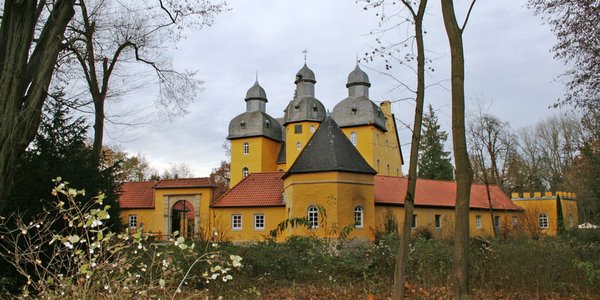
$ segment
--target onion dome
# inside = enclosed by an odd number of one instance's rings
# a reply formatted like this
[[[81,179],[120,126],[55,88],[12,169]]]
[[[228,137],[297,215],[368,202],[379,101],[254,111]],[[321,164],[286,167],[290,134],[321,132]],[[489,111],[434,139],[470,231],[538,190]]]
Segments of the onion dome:
[[[265,90],[259,85],[257,80],[254,85],[247,91],[245,100],[247,104],[247,111],[251,111],[258,110],[265,112],[266,110],[266,102],[268,102]]]
[[[383,131],[387,131],[385,116],[378,105],[368,98],[368,90],[371,84],[366,73],[360,69],[358,64],[355,69],[349,74],[347,86],[349,96],[336,105],[332,112],[332,117],[340,127],[349,127],[367,125],[373,125]]]
[[[282,141],[282,126],[278,121],[266,113],[266,104],[267,100],[265,91],[259,84],[257,80],[254,85],[247,91],[245,100],[247,105],[247,111],[239,115],[232,119],[229,125],[229,134],[227,139],[231,139],[251,137],[262,136],[278,141]]]
[[[298,71],[296,75],[296,79],[294,83],[297,84],[301,81],[305,81],[310,82],[314,84],[316,81],[314,73],[305,63],[303,67]]]

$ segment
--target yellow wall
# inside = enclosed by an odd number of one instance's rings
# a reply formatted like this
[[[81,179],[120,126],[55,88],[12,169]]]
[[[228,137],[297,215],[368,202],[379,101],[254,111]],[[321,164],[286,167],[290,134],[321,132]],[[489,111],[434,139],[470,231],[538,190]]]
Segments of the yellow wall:
[[[416,207],[413,212],[417,217],[416,228],[412,231],[423,229],[429,230],[435,238],[449,238],[453,236],[454,232],[454,208],[436,208]],[[494,236],[492,221],[489,210],[470,210],[470,236]],[[388,206],[378,205],[376,208],[376,220],[377,231],[385,233],[385,223],[390,213],[395,218],[398,228],[398,232],[402,232],[404,217],[404,207],[400,206]],[[523,213],[520,211],[504,211],[494,210],[494,216],[500,216],[500,224],[501,228],[506,228],[506,225],[511,225],[512,217],[517,217],[517,224],[522,223]],[[440,215],[441,225],[438,229],[435,225],[435,215]],[[481,228],[477,228],[476,220],[477,216],[481,216]]]
[[[367,125],[341,128],[345,135],[349,138],[352,132],[357,133],[357,149],[373,169],[377,171],[379,175],[398,176],[402,176],[402,159],[399,148],[396,130],[394,124],[395,121],[391,113],[391,104],[388,100],[381,104],[381,108],[386,118],[386,122],[387,132],[383,132],[373,125]]]
[[[291,175],[284,180],[284,194],[286,205],[287,218],[306,218],[309,206],[314,205],[319,207],[319,227],[314,229],[298,228],[289,228],[285,236],[296,235],[307,235],[319,237],[338,237],[345,227],[354,225],[354,210],[356,206],[363,206],[363,227],[351,230],[348,238],[359,237],[364,239],[373,240],[375,227],[374,192],[373,175],[338,172],[323,172],[319,173],[297,174]]]
[[[285,207],[240,207],[236,208],[211,208],[211,231],[214,236],[218,236],[223,241],[236,241],[240,242],[247,241],[258,241],[270,236],[270,231],[277,228],[277,225],[285,219]],[[265,217],[265,229],[255,229],[254,224],[254,214],[263,214]],[[242,216],[242,226],[241,230],[234,230],[232,227],[232,215],[238,214]]]
[[[290,123],[285,126],[286,134],[286,165],[291,166],[298,156],[302,150],[306,145],[316,130],[319,128],[320,124],[319,122],[307,122],[298,122]],[[296,125],[302,126],[302,133],[295,133],[295,129]],[[299,141],[301,145],[300,149],[297,148],[297,144]],[[314,127],[313,131],[310,130],[310,126]],[[288,169],[284,169],[285,172]]]
[[[247,167],[251,173],[277,171],[277,166],[276,161],[282,143],[263,137],[250,137],[231,140],[231,179],[230,186],[233,187],[243,179],[242,168]],[[244,155],[243,145],[246,141],[249,143],[249,153]]]
[[[561,199],[561,203],[565,228],[569,229],[578,225],[578,215],[576,202],[574,193],[560,192],[552,193],[547,191],[543,194],[539,192],[529,193],[526,192],[521,195],[517,192],[512,195],[514,203],[522,207],[526,210],[526,218],[527,226],[526,230],[533,235],[538,235],[536,234],[555,236],[558,230],[558,215],[556,203],[559,196]],[[544,212],[548,217],[548,228],[539,228],[539,215]],[[571,221],[569,218],[571,215]]]
[[[212,188],[188,188],[166,189],[155,189],[155,207],[148,209],[121,209],[120,216],[122,223],[127,224],[129,214],[138,214],[138,228],[143,222],[144,231],[160,235],[166,238],[171,232],[170,228],[171,216],[171,208],[178,200],[185,200],[191,203],[194,208],[195,217],[194,222],[195,226],[194,230],[194,234],[199,234],[209,228],[209,206],[213,196],[213,192]]]

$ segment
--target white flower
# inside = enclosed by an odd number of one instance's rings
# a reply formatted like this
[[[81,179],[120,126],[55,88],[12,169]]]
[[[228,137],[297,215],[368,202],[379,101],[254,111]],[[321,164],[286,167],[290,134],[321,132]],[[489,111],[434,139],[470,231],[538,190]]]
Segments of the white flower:
[[[103,224],[101,220],[96,219],[92,222],[91,226],[92,228],[97,227]]]
[[[64,243],[65,246],[70,249],[73,249],[73,245],[69,242],[68,241]]]

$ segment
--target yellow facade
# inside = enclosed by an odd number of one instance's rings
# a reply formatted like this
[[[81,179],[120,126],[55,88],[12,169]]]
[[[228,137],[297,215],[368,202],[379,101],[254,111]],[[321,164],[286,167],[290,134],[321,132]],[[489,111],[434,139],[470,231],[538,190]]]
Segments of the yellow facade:
[[[437,208],[427,207],[415,207],[413,213],[416,217],[415,227],[413,229],[414,232],[425,230],[429,231],[434,238],[451,238],[454,234],[454,208],[450,207],[446,208],[441,207]],[[490,237],[494,237],[494,230],[490,210],[476,210],[472,209],[470,212],[470,236]],[[398,232],[402,231],[404,219],[404,206],[395,206],[377,205],[376,208],[377,231],[383,233],[386,231],[386,224],[391,217],[396,224]],[[519,211],[514,211],[494,210],[494,218],[498,218],[498,223],[500,230],[518,228],[523,221],[523,212]],[[436,216],[439,216],[439,223],[436,223]]]
[[[402,176],[402,166],[403,162],[398,141],[397,132],[394,117],[391,112],[391,103],[385,100],[380,107],[385,116],[387,133],[372,125],[357,126],[341,128],[345,135],[352,140],[351,135],[355,135],[356,139],[356,148],[369,164],[372,168],[376,170],[379,175],[398,176]]]
[[[525,216],[524,229],[532,236],[546,235],[553,236],[557,235],[558,231],[558,208],[557,201],[560,199],[565,229],[570,229],[575,227],[578,223],[578,215],[576,202],[575,200],[576,196],[574,193],[562,192],[547,192],[543,193],[539,192],[530,193],[527,192],[523,193],[512,193],[512,200],[518,205],[522,207],[526,210]]]
[[[281,143],[265,137],[251,137],[247,138],[231,139],[231,164],[230,168],[231,172],[231,178],[230,185],[234,186],[244,178],[243,173],[244,168],[247,168],[249,173],[256,172],[267,172],[276,171],[278,167],[276,160],[281,147]]]
[[[213,235],[224,241],[237,241],[242,242],[263,240],[270,237],[271,230],[275,230],[280,222],[286,219],[285,207],[233,207],[227,208],[212,209],[211,224],[211,231]],[[257,214],[263,216],[264,227],[256,227],[256,218]],[[234,216],[241,218],[241,226],[234,227]]]
[[[121,222],[127,225],[130,215],[135,215],[137,220],[137,226],[135,229],[143,228],[144,231],[163,238],[167,237],[177,230],[180,235],[190,237],[199,237],[209,229],[210,221],[209,205],[213,199],[213,188],[209,187],[201,188],[158,188],[154,189],[154,208],[149,208],[121,209],[120,214]],[[177,202],[182,200],[190,203],[193,208],[193,218],[182,218],[179,224],[173,224],[173,207]]]
[[[375,219],[373,175],[339,172],[321,172],[317,173],[293,174],[284,179],[284,198],[286,202],[287,219],[300,218],[307,218],[310,206],[318,208],[318,227],[311,229],[302,227],[290,228],[285,232],[285,236],[298,235],[306,235],[318,237],[339,237],[345,229],[349,230],[349,238],[357,237],[369,240],[374,240]],[[362,208],[362,224],[355,228],[355,210],[358,206]]]
[[[319,128],[320,124],[319,122],[313,122],[307,121],[305,122],[298,122],[290,123],[285,125],[286,135],[286,161],[285,165],[281,164],[279,169],[286,171],[294,162],[306,145],[316,130]]]

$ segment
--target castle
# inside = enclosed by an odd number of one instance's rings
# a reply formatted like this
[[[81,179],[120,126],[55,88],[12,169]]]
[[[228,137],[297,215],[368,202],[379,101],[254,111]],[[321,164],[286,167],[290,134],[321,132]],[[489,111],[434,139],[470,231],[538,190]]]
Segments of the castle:
[[[199,234],[217,236],[222,239],[237,241],[263,240],[275,231],[279,240],[294,235],[307,235],[319,237],[345,237],[373,240],[377,232],[395,230],[402,226],[404,197],[408,180],[401,173],[403,159],[394,116],[388,100],[378,105],[369,99],[370,80],[367,74],[357,65],[348,76],[347,84],[348,96],[337,104],[329,115],[322,103],[315,97],[316,76],[305,63],[295,76],[295,95],[285,109],[283,118],[275,118],[266,113],[267,95],[257,80],[245,95],[246,111],[231,119],[227,138],[231,143],[231,189],[218,199],[214,199],[214,187],[208,178],[182,179],[126,183],[123,187],[123,194],[120,199],[122,220],[133,229],[139,228],[163,235],[175,232],[190,236]],[[427,228],[436,237],[447,237],[453,235],[454,201],[456,187],[454,182],[419,179],[416,192],[413,228]],[[514,203],[496,186],[490,186],[489,197],[484,185],[473,184],[471,191],[471,235],[492,235],[494,228],[504,223],[515,226],[523,216],[524,209]],[[494,212],[494,218],[490,218],[490,202]]]

